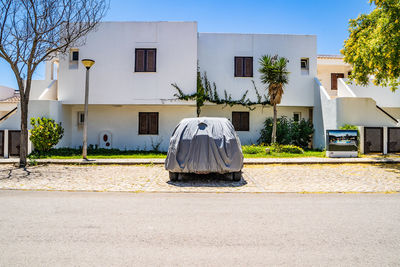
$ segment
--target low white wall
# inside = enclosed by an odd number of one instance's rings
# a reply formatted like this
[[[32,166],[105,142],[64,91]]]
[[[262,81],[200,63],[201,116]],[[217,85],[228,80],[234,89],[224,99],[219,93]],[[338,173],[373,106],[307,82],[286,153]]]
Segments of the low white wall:
[[[348,85],[357,97],[368,97],[373,98],[376,102],[378,106],[385,107],[396,108],[400,107],[400,91],[398,90],[393,93],[389,87],[382,87],[373,85],[372,80],[369,85],[364,87],[365,86],[360,86],[355,84],[354,82]],[[343,80],[347,83],[347,78]]]
[[[337,107],[338,113],[337,122],[338,128],[346,124],[361,126],[378,127],[394,127],[398,124],[376,107],[376,103],[373,99],[369,98],[353,97],[344,97],[336,99],[337,103]]]
[[[29,121],[31,117],[46,117],[51,118],[58,122],[62,121],[62,111],[61,109],[62,107],[60,102],[51,100],[32,100],[29,102],[28,113],[28,128],[30,128],[30,123]],[[0,130],[6,129],[13,130],[20,130],[20,121],[21,115],[20,110],[20,106],[19,104],[16,112],[3,122],[0,122]]]
[[[32,88],[30,94],[30,99],[33,100],[57,100],[57,87],[58,83],[57,80],[33,80],[32,83]]]
[[[339,80],[338,78],[338,97],[356,97],[355,93],[352,90],[346,83],[346,81],[340,78]]]

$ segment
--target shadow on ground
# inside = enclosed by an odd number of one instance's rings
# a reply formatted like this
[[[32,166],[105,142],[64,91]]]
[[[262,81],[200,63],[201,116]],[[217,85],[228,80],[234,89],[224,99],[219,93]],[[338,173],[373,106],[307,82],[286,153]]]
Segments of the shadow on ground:
[[[374,165],[377,166],[391,172],[394,172],[400,175],[400,164],[396,163],[385,163],[381,164],[379,163]]]
[[[240,181],[233,181],[226,179],[225,175],[217,174],[183,174],[180,181],[168,181],[167,183],[174,186],[183,187],[240,187],[246,185],[247,183],[243,176],[242,176]]]

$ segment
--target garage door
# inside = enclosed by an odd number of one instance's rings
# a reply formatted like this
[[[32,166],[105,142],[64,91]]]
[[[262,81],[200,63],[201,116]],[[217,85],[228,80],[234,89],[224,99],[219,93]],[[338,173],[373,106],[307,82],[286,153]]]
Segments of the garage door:
[[[383,128],[381,127],[365,127],[364,130],[364,152],[365,154],[372,153],[383,153]]]
[[[388,152],[391,153],[399,153],[400,151],[400,128],[396,128],[393,127],[389,128],[388,129]]]
[[[9,145],[9,155],[12,156],[19,156],[20,152],[20,131],[9,131],[9,135],[8,133],[9,139],[8,138]]]

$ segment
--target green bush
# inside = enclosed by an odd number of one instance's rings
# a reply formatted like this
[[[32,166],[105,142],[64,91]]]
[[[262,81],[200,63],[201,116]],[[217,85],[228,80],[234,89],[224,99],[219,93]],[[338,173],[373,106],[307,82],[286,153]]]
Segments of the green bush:
[[[303,154],[304,152],[304,150],[300,147],[293,145],[282,145],[276,144],[271,146],[271,150],[272,152],[281,153],[299,154]]]
[[[243,145],[242,148],[242,152],[245,154],[256,154],[265,153],[265,148],[264,146],[248,145]]]
[[[358,127],[354,125],[346,124],[344,125],[338,129],[345,130],[358,130]]]
[[[302,148],[307,148],[311,140],[312,135],[314,131],[313,126],[311,121],[303,119],[298,122],[292,120],[285,117],[282,117],[277,119],[277,143],[284,145],[293,145],[298,146]],[[271,138],[273,122],[273,118],[267,118],[264,123],[264,127],[261,131],[260,137],[258,141],[260,143],[271,144]]]
[[[42,152],[49,151],[52,147],[56,145],[63,136],[64,130],[59,123],[58,125],[54,120],[47,118],[43,117],[41,118],[31,118],[30,122],[32,127],[34,127],[30,130],[31,136],[30,134],[30,139],[34,146],[35,150]]]

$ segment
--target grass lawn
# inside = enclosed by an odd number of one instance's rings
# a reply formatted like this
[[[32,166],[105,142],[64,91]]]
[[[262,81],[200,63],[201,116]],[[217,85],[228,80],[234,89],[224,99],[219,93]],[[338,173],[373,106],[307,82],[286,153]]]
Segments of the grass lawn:
[[[88,149],[88,158],[96,159],[97,158],[101,159],[108,158],[114,159],[125,158],[166,158],[167,153],[165,152],[132,151],[123,151],[114,149],[110,150],[104,149]],[[272,152],[269,154],[265,154],[265,147],[258,147],[255,151],[254,146],[250,152],[244,145],[243,149],[244,157],[247,158],[283,158],[306,157],[325,157],[325,152],[321,151],[306,151],[302,154],[282,153]],[[39,155],[35,153],[29,157],[33,158],[69,159],[77,159],[81,158],[81,150],[77,149],[63,148],[58,149],[53,149],[46,153]]]

